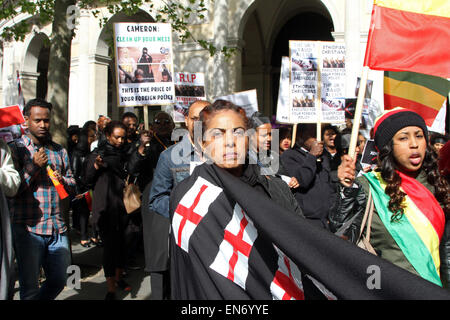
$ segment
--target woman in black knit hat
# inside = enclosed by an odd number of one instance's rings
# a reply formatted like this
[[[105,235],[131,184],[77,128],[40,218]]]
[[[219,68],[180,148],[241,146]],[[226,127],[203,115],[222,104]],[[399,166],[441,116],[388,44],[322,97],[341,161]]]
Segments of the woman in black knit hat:
[[[379,152],[378,169],[355,179],[354,173],[355,163],[349,156],[345,156],[338,170],[338,177],[341,183],[339,195],[336,205],[330,212],[330,227],[335,232],[353,217],[355,217],[343,236],[355,243],[359,241],[362,222],[366,206],[370,204],[368,200],[370,195],[374,205],[369,241],[377,255],[437,285],[447,287],[449,276],[449,229],[446,217],[450,212],[449,184],[439,172],[435,155],[428,144],[428,134],[425,122],[417,113],[403,108],[395,108],[384,113],[376,120],[374,128],[375,145]]]

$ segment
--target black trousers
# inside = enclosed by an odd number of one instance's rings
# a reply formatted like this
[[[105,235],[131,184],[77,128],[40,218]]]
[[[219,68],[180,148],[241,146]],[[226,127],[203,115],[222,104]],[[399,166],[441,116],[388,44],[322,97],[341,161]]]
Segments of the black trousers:
[[[164,271],[158,272],[151,272],[150,277],[151,293],[150,300],[170,300],[170,277],[169,279],[170,271],[168,270]]]
[[[125,227],[123,221],[116,222],[105,220],[107,219],[102,220],[103,216],[98,223],[99,233],[103,243],[103,257],[102,261],[105,277],[115,277],[116,269],[125,269],[126,258]]]
[[[73,217],[76,217],[75,222],[78,220],[78,222],[80,233],[80,237],[82,241],[87,241],[89,238],[88,228],[89,226],[89,220],[90,212],[86,202],[83,198],[79,200],[75,200],[72,205],[73,215]]]

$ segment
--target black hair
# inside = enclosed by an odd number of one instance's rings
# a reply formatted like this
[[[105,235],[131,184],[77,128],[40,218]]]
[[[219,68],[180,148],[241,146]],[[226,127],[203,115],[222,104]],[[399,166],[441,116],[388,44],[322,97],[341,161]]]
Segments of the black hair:
[[[32,107],[40,107],[49,109],[49,111],[51,111],[53,107],[51,103],[46,101],[46,100],[40,98],[36,98],[28,101],[23,109],[23,115],[26,116],[30,116]]]
[[[113,120],[107,124],[104,130],[105,135],[107,136],[111,136],[115,128],[121,128],[125,130],[125,132],[127,132],[127,128],[123,122],[115,120]]]
[[[89,148],[88,137],[88,131],[93,129],[88,128],[84,128],[80,131],[79,135],[79,139],[75,149],[80,151],[83,154],[88,154],[90,150]]]
[[[296,140],[296,144],[297,144],[301,147],[303,147],[305,142],[311,137],[316,138],[316,134],[315,127],[316,129],[316,124],[308,123],[301,123],[303,124],[298,124],[297,129]]]
[[[79,134],[81,129],[80,129],[78,125],[72,125],[68,127],[66,131],[67,131],[67,136],[68,134],[69,138],[73,135]]]
[[[292,139],[292,127],[288,126],[283,126],[279,128],[279,137],[280,143],[283,139],[287,138]]]
[[[82,128],[83,129],[93,129],[95,132],[97,129],[97,124],[96,122],[92,120],[89,120],[85,122]]]
[[[129,117],[134,118],[137,120],[138,120],[138,117],[132,112],[125,112],[122,116],[122,118],[121,116],[122,122],[125,118]]]
[[[382,147],[379,154],[379,169],[381,172],[381,176],[386,183],[385,193],[390,197],[388,205],[389,210],[393,213],[390,221],[399,221],[404,213],[403,201],[406,194],[400,190],[402,180],[399,174],[396,172],[397,166],[393,153],[393,140],[391,139],[388,144]],[[430,146],[427,146],[422,168],[427,175],[427,181],[435,188],[434,195],[436,199],[441,205],[446,216],[450,213],[450,202],[449,191],[450,189],[448,183],[445,179],[439,172],[436,157]]]
[[[430,135],[430,144],[433,145],[439,142],[444,144],[448,141],[448,137],[445,135],[438,133],[434,133]]]

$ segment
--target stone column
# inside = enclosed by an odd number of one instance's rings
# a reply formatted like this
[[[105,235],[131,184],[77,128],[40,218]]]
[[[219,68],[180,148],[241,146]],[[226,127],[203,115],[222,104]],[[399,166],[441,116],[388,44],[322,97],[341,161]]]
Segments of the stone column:
[[[93,55],[89,57],[89,69],[91,85],[91,90],[89,100],[89,113],[88,111],[89,120],[93,120],[96,121],[99,115],[107,115],[108,111],[108,69],[111,59],[109,56]]]
[[[86,10],[81,10],[76,32],[76,45],[74,42],[72,47],[76,46],[78,55],[72,57],[72,70],[69,89],[71,91],[69,95],[70,97],[68,121],[68,125],[77,125],[81,126],[88,120],[97,120],[92,118],[91,117],[91,102],[93,99],[93,85],[92,78],[95,78],[95,74],[89,70],[89,42],[90,32],[89,27],[90,13]]]
[[[346,46],[346,93],[347,97],[355,96],[356,78],[361,76],[361,74],[360,49],[360,0],[345,0],[345,33],[344,38]]]
[[[216,0],[214,3],[214,44],[219,52],[223,47],[227,45],[228,29],[228,0]],[[213,78],[214,92],[214,96],[218,96],[228,94],[230,93],[228,80],[229,76],[228,74],[229,66],[222,54],[217,53],[214,57]]]

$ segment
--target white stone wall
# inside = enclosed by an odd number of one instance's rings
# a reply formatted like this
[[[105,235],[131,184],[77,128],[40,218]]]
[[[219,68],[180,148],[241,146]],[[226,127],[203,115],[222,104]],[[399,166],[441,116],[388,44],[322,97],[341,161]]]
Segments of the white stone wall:
[[[205,23],[193,25],[192,30],[196,38],[211,40],[220,48],[225,45],[237,49],[236,54],[228,62],[219,57],[212,57],[197,44],[189,41],[185,43],[174,42],[175,59],[174,63],[175,71],[192,72],[204,72],[206,76],[207,98],[211,100],[216,96],[242,90],[242,74],[241,51],[247,44],[243,42],[243,31],[253,12],[257,10],[260,21],[261,38],[257,40],[264,52],[263,59],[266,66],[277,33],[286,21],[302,10],[314,11],[331,17],[334,27],[334,35],[335,41],[347,43],[347,95],[353,95],[357,77],[361,71],[371,13],[372,0],[277,0],[216,0],[212,2],[207,1],[210,11]],[[82,10],[77,23],[76,35],[72,43],[72,57],[70,75],[69,110],[69,125],[83,125],[86,120],[96,120],[99,114],[107,114],[108,66],[110,59],[102,31],[96,18],[88,11]],[[21,71],[22,85],[26,100],[32,98],[35,91],[37,76],[36,72],[38,43],[34,40],[37,32],[50,37],[51,25],[40,30],[36,30],[22,42],[3,43],[0,93],[1,103],[6,106],[17,102],[16,69]],[[270,101],[270,70],[265,66],[246,76],[246,81],[253,84],[258,90],[258,101]],[[383,100],[383,82],[382,72],[370,71],[369,79],[375,80],[373,96],[380,104]],[[101,16],[111,18],[107,10],[102,10]],[[2,21],[0,25],[0,29],[12,23]],[[113,111],[113,117],[118,115],[117,106]],[[14,21],[28,17],[23,14]],[[149,11],[144,6],[142,11]]]

